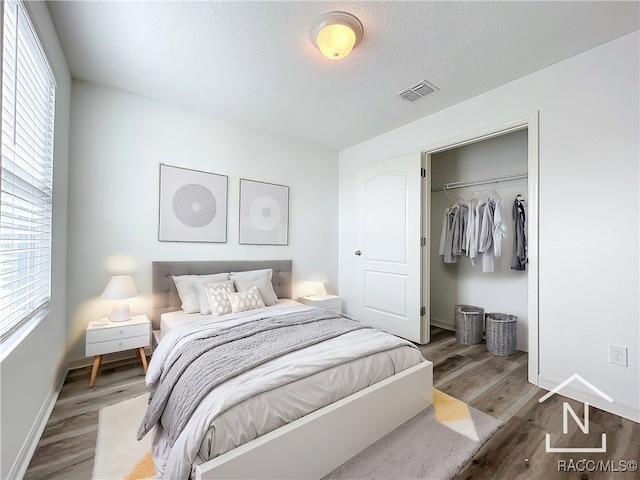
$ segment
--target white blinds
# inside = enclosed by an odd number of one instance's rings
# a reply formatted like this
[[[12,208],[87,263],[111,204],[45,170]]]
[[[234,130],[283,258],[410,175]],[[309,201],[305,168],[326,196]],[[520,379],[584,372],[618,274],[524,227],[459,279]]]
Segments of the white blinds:
[[[20,0],[5,0],[3,9],[2,78],[2,106],[0,204],[0,344],[22,325],[48,307],[51,287],[51,224],[55,88],[54,79],[35,32]]]

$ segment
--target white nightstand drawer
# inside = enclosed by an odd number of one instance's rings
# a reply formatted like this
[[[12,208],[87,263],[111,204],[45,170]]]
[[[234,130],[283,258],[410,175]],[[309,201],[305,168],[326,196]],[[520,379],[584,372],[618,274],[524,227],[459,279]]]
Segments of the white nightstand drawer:
[[[101,342],[111,341],[146,335],[148,336],[150,332],[148,323],[134,324],[128,324],[115,327],[113,322],[108,326],[91,328],[86,331],[86,341],[87,345],[94,343]]]
[[[94,343],[86,343],[86,356],[90,356],[101,355],[132,349],[149,346],[150,344],[150,336],[147,325],[147,330],[141,335],[113,340]]]
[[[145,371],[147,371],[147,361],[144,347],[150,346],[151,338],[151,323],[146,315],[137,315],[124,322],[113,322],[106,319],[89,322],[86,329],[86,342],[85,346],[86,356],[94,356],[89,388],[92,388],[95,384],[96,377],[102,361],[103,355],[135,349],[140,357]]]

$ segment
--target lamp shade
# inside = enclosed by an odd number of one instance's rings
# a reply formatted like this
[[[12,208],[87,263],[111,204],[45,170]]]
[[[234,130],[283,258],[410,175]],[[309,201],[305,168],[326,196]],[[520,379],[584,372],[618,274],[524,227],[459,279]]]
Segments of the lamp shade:
[[[333,60],[338,60],[347,56],[363,37],[364,29],[362,24],[358,18],[346,12],[335,11],[324,14],[317,19],[312,26],[310,34],[311,41],[320,51],[326,57]]]
[[[114,276],[111,278],[102,294],[101,298],[111,300],[119,300],[137,297],[138,292],[132,277],[127,275],[121,276]]]
[[[123,300],[132,298],[138,295],[138,292],[134,282],[131,276],[125,275],[127,276],[113,276],[110,280],[102,294],[102,299],[113,300]],[[125,304],[114,304],[109,319],[110,321],[119,322],[126,321],[131,318],[129,305]]]

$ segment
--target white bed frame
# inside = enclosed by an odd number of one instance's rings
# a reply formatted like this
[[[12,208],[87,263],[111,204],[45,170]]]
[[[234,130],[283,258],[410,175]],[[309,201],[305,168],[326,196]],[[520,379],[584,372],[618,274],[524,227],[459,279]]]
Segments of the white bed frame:
[[[433,364],[427,360],[419,364],[314,412],[204,463],[196,466],[196,480],[245,479],[320,479],[370,445],[410,419],[432,404]],[[170,274],[199,273],[216,273],[230,270],[229,262],[220,262],[222,269],[213,269],[207,264],[207,272],[189,266],[187,273],[185,262],[154,262],[154,310],[170,311],[176,307],[166,303],[169,296],[162,281]],[[247,262],[242,262],[246,270],[254,268],[271,268],[262,262],[253,267]],[[279,281],[281,288],[290,290],[290,286],[274,278],[274,287]],[[290,280],[290,260],[287,275],[286,269],[280,275]]]
[[[428,360],[339,401],[325,407],[196,467],[196,480],[233,479],[320,479],[370,445],[413,417],[432,404],[433,365]]]

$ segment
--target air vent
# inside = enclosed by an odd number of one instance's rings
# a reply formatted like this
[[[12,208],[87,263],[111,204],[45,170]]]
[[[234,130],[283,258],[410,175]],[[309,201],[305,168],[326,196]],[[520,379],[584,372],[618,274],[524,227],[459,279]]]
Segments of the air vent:
[[[422,81],[412,86],[411,87],[396,94],[396,96],[400,98],[409,102],[414,102],[419,99],[437,90],[437,88],[429,83],[425,80]]]

